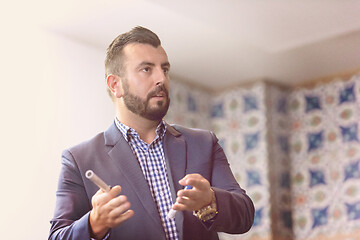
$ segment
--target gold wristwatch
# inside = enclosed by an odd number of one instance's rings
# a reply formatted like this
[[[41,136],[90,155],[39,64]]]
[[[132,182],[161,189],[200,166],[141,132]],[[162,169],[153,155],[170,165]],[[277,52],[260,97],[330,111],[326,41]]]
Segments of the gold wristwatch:
[[[215,193],[211,188],[212,194],[212,200],[210,204],[198,210],[193,212],[193,215],[197,217],[202,221],[205,222],[211,220],[218,214],[216,200]]]

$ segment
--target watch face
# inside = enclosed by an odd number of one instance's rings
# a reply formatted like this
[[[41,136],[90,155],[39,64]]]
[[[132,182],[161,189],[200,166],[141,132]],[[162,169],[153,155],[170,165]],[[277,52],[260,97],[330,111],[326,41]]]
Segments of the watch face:
[[[217,211],[217,210],[213,208],[212,209],[209,205],[206,210],[205,210],[201,212],[202,213],[198,212],[198,215],[197,215],[200,220],[205,221],[209,220],[216,216],[218,212]]]

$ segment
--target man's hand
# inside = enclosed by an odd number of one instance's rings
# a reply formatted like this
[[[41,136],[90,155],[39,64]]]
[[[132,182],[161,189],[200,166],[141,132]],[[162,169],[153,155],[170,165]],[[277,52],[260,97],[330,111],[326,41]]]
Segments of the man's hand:
[[[121,191],[121,186],[114,186],[109,192],[105,192],[100,189],[92,198],[92,204],[93,208],[90,213],[90,224],[93,236],[97,239],[103,238],[110,229],[119,225],[123,222],[132,217],[134,214],[133,210],[129,210],[130,208],[130,202],[127,201],[127,197],[124,195],[119,195]]]
[[[179,190],[177,194],[176,204],[173,205],[173,209],[182,211],[184,210],[195,211],[200,209],[210,204],[212,200],[212,192],[210,188],[210,183],[203,177],[199,174],[189,174],[179,181],[180,185],[184,186],[189,185],[193,186],[193,188],[188,190]]]

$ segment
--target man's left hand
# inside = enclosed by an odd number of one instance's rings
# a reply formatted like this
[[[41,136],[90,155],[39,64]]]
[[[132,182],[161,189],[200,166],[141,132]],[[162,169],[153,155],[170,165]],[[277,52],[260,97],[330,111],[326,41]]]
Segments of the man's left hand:
[[[212,200],[212,192],[211,188],[209,181],[199,174],[189,174],[179,181],[179,184],[185,186],[190,185],[194,188],[186,190],[184,189],[178,191],[177,195],[176,204],[173,205],[173,209],[176,210],[181,211],[185,210],[194,211],[198,210],[210,204]]]

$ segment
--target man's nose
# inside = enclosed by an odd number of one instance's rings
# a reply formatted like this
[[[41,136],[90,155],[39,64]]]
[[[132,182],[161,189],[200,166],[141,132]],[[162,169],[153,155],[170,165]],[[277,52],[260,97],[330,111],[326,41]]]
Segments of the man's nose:
[[[156,85],[163,84],[168,80],[168,76],[164,71],[163,69],[159,69],[158,71],[157,69],[157,73],[155,77]]]

